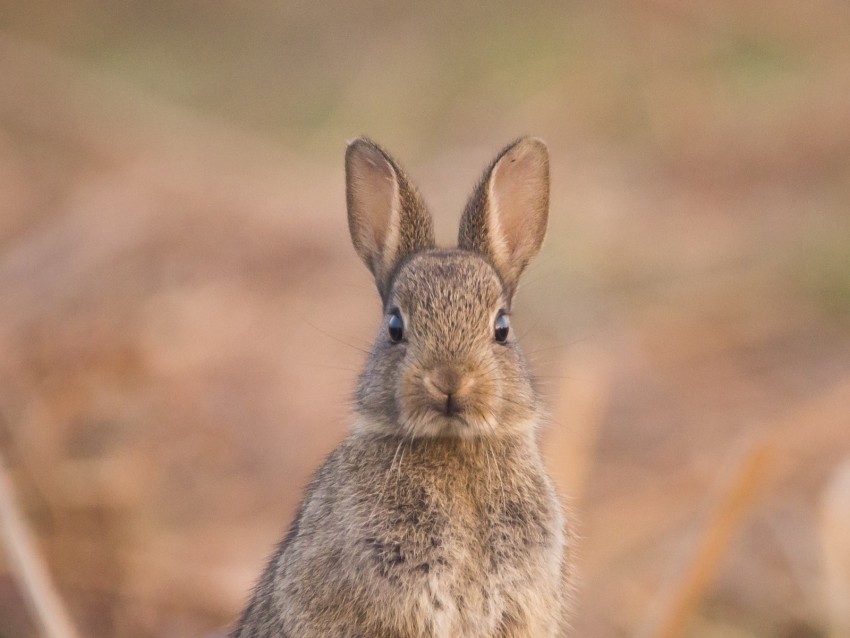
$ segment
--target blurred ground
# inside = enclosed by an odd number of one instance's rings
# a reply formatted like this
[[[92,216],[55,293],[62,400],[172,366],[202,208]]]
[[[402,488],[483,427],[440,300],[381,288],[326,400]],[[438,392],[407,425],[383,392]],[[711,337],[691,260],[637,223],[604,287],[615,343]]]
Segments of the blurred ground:
[[[571,493],[580,523],[583,580],[576,617],[576,636],[653,635],[719,503],[753,448],[769,458],[761,486],[741,516],[685,631],[688,636],[826,636],[830,554],[821,552],[820,498],[828,477],[850,450],[850,8],[844,1],[784,2],[494,3],[357,3],[35,2],[3,7],[0,36],[0,451],[60,592],[82,636],[190,636],[219,631],[232,621],[297,503],[307,476],[345,432],[352,383],[379,318],[377,295],[347,241],[342,172],[344,141],[364,132],[388,146],[417,180],[437,217],[438,235],[448,242],[473,181],[498,149],[521,133],[546,138],[553,160],[552,224],[547,245],[520,292],[518,326],[553,408],[553,424],[543,436],[553,473]],[[0,637],[32,636],[34,630],[0,550]]]

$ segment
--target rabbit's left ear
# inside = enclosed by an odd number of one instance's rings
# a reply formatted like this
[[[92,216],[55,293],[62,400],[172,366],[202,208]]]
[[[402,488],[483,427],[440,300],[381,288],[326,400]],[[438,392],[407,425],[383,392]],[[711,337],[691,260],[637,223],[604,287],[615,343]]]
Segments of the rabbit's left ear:
[[[549,164],[547,147],[543,141],[535,138],[522,138],[507,147],[498,155],[485,174],[469,201],[461,220],[458,243],[460,248],[485,254],[499,273],[510,297],[515,293],[521,273],[541,248],[547,227],[549,202]]]
[[[431,217],[418,193],[394,159],[378,145],[362,136],[349,143],[345,158],[347,203],[350,233],[355,250],[372,273],[383,301],[387,299],[393,276],[400,263],[413,253],[434,247],[434,235]]]

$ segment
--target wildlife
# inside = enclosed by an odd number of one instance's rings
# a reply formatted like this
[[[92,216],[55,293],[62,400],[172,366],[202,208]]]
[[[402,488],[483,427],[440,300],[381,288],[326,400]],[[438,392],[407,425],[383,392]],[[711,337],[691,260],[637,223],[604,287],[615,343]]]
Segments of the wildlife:
[[[512,305],[521,274],[541,248],[547,228],[549,205],[549,160],[547,146],[537,138],[521,138],[503,149],[487,168],[462,213],[456,248],[440,248],[435,245],[432,219],[419,192],[389,153],[367,138],[357,138],[348,145],[345,160],[348,223],[354,249],[373,275],[381,301],[382,321],[357,385],[352,431],[318,469],[307,488],[297,516],[262,574],[231,638],[546,638],[566,635],[572,576],[569,526],[538,449],[536,436],[546,414],[512,327]]]

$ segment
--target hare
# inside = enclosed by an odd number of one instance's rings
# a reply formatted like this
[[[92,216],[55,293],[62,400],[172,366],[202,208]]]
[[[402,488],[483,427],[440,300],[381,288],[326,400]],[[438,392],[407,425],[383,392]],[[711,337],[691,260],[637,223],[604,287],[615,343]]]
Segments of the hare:
[[[540,249],[547,228],[549,191],[548,151],[542,140],[522,138],[500,152],[476,188],[462,216],[457,249],[435,248],[431,217],[417,191],[391,156],[374,142],[362,137],[348,145],[345,160],[349,228],[355,250],[373,274],[383,305],[383,321],[356,391],[356,416],[352,431],[316,472],[293,523],[262,576],[232,638],[542,638],[560,636],[566,631],[571,570],[564,516],[537,449],[535,431],[544,419],[539,399],[510,325],[511,304],[521,273]]]

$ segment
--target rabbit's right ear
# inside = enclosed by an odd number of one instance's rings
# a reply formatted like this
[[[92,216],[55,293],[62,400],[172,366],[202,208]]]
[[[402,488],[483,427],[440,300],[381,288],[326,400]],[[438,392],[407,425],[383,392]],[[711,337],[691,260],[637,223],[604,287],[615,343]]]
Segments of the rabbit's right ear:
[[[547,230],[549,199],[549,163],[547,147],[542,140],[526,137],[518,140],[502,150],[488,169],[469,201],[461,219],[458,244],[460,248],[485,254],[500,274],[509,296],[515,293],[520,275],[541,248]]]
[[[393,274],[403,259],[417,251],[435,247],[432,219],[419,195],[397,164],[381,147],[362,136],[350,143],[345,156],[347,204],[350,233],[355,250],[373,274],[382,300],[386,301]]]

